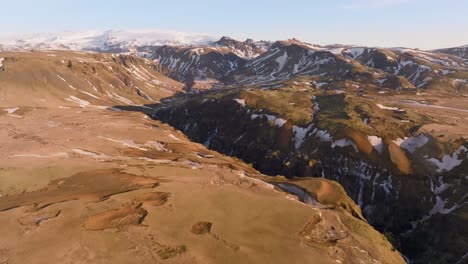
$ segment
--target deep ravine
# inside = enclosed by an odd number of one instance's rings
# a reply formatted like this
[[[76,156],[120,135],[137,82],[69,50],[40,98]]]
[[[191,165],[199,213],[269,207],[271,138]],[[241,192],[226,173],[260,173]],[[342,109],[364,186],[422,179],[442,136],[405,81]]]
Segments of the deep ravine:
[[[204,100],[202,101],[190,101],[177,106],[164,108],[156,112],[153,117],[169,124],[182,131],[191,139],[221,153],[240,158],[253,166],[261,172],[270,175],[283,175],[290,177],[313,176],[336,180],[344,187],[348,194],[362,209],[365,216],[374,227],[386,235],[398,249],[414,263],[427,263],[432,259],[439,259],[441,264],[459,260],[465,253],[467,242],[463,237],[456,234],[462,232],[464,219],[462,210],[454,210],[463,207],[466,195],[453,196],[455,200],[448,200],[447,193],[464,193],[463,188],[467,185],[459,182],[467,180],[457,176],[463,169],[455,170],[442,174],[420,167],[409,175],[398,174],[383,160],[372,155],[364,155],[355,151],[352,146],[336,141],[332,144],[320,140],[305,133],[299,149],[295,143],[295,127],[288,121],[280,127],[267,118],[252,118],[252,112],[232,100]],[[413,160],[424,159],[420,156],[414,155]],[[445,223],[450,224],[450,228],[445,228]]]

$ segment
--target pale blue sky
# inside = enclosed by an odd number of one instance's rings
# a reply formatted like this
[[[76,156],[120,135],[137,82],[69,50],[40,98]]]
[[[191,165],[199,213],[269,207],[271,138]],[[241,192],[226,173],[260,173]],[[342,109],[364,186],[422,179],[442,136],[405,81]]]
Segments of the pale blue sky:
[[[304,41],[320,44],[330,44],[335,43],[393,47],[397,46],[416,47],[427,49],[464,45],[468,44],[468,0],[462,0],[282,0],[233,0],[227,1],[203,0],[189,1],[167,0],[0,0],[0,36],[28,33],[87,30],[92,29],[148,29],[153,28],[219,35],[226,35],[241,39],[248,38],[274,40],[295,37]]]

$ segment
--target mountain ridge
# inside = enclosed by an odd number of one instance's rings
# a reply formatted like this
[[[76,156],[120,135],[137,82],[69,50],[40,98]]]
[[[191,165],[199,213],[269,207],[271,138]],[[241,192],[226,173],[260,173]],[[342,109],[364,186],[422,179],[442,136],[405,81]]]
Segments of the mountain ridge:
[[[99,43],[103,43],[105,39],[115,40],[118,42],[124,42],[135,43],[141,46],[156,45],[162,46],[163,45],[191,45],[214,44],[228,40],[232,40],[238,42],[264,44],[275,42],[271,40],[255,40],[248,38],[244,41],[239,41],[228,36],[182,32],[173,30],[151,29],[137,29],[133,30],[115,29],[108,29],[106,30],[65,31],[59,32],[54,32],[30,34],[24,34],[0,36],[0,45],[11,48],[25,48],[48,49],[54,48],[71,49],[82,49],[79,44],[86,44],[91,45],[87,48],[97,48]],[[315,45],[322,47],[354,47],[385,48],[389,49],[398,48],[405,48],[407,47],[395,47],[373,46],[359,44],[345,44],[335,43],[333,44]],[[426,51],[435,51],[460,48],[468,48],[468,43],[467,45],[425,50],[414,48],[407,48],[408,49]],[[54,45],[47,46],[46,43],[53,43]]]

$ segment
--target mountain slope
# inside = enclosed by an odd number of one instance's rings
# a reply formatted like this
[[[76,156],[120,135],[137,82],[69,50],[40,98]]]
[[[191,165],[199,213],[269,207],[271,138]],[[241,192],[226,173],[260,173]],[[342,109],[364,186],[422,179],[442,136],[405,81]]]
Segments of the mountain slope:
[[[232,74],[231,79],[233,83],[249,84],[289,79],[295,76],[318,76],[323,78],[338,79],[353,78],[355,73],[358,75],[367,71],[366,67],[359,66],[352,61],[336,55],[327,50],[323,50],[319,46],[315,46],[294,39],[285,41],[279,41],[273,44],[268,51],[253,60],[249,61],[245,66]]]
[[[462,91],[466,90],[465,83],[468,66],[458,57],[414,50],[397,48],[392,49],[340,46],[320,46],[304,43],[294,39],[286,41],[280,41],[273,44],[269,50],[246,64],[244,68],[239,69],[231,74],[232,83],[250,84],[280,80],[286,80],[296,76],[317,76],[320,82],[330,82],[330,80],[350,80],[386,88],[397,89],[412,89],[416,88],[453,90]]]
[[[468,45],[464,46],[451,48],[441,49],[435,50],[435,52],[437,52],[457,56],[461,58],[467,63],[468,63]]]
[[[217,48],[206,46],[189,47],[163,46],[152,55],[152,59],[156,60],[160,65],[164,66],[170,70],[169,76],[179,81],[189,84],[192,87],[194,82],[206,82],[211,80],[215,82],[222,82],[229,73],[243,66],[246,62],[245,58],[240,57],[231,51],[231,49],[224,47]]]
[[[348,57],[356,60],[367,66],[380,69],[391,74],[405,77],[408,80],[416,87],[423,88],[430,86],[431,83],[444,78],[445,76],[458,71],[466,71],[467,65],[461,60],[454,56],[446,56],[435,53],[417,50],[400,48],[387,49],[379,48],[352,48],[350,49],[344,49],[340,52]]]
[[[129,56],[65,51],[55,51],[53,52],[44,52],[20,53],[10,52],[0,53],[0,58],[3,58],[3,66],[0,77],[1,95],[5,103],[24,100],[21,104],[34,106],[64,103],[68,104],[109,106],[117,104],[138,104],[155,102],[164,97],[170,96],[177,92],[182,91],[183,85],[163,75],[156,70],[159,66],[150,61]]]

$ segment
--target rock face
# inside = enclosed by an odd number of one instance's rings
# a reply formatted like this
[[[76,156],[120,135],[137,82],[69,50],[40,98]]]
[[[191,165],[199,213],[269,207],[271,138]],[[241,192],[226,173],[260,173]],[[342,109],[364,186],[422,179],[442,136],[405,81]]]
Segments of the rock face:
[[[219,92],[194,97],[177,106],[161,109],[153,116],[181,130],[192,139],[216,151],[241,158],[262,172],[270,175],[303,176],[318,176],[338,181],[352,198],[363,208],[363,213],[373,226],[390,237],[406,256],[416,263],[449,263],[458,261],[465,253],[467,233],[459,228],[443,228],[445,221],[462,225],[465,220],[468,201],[466,195],[468,188],[466,174],[468,170],[468,142],[455,137],[447,141],[424,129],[434,121],[434,112],[391,107],[377,103],[379,99],[372,101],[349,94],[332,94],[315,89],[291,88],[286,86],[272,90],[237,90],[233,92]],[[301,102],[293,94],[308,98],[312,102],[311,119],[305,121],[297,118]],[[294,108],[296,112],[290,113],[288,100],[298,103]],[[261,95],[266,99],[266,105],[261,103]],[[432,224],[441,228],[429,229]],[[456,246],[446,242],[451,240]]]

